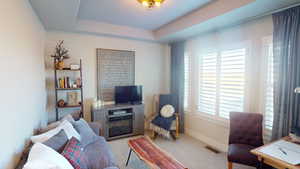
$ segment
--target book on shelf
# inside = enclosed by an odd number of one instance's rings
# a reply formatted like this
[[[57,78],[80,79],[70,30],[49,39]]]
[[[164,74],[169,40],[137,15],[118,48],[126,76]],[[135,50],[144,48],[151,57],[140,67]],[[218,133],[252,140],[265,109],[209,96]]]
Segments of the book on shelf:
[[[79,79],[73,80],[72,81],[70,77],[61,77],[60,79],[59,77],[57,84],[58,82],[57,86],[58,88],[63,89],[68,89],[77,88],[81,88],[81,82],[79,85],[78,80]]]

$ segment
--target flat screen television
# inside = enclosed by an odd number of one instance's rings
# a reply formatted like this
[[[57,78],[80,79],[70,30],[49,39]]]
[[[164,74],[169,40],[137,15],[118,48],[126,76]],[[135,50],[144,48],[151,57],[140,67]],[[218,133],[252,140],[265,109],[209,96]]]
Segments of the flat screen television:
[[[142,102],[142,86],[116,86],[115,89],[115,103],[118,104],[124,104],[128,103],[133,104],[141,104]]]

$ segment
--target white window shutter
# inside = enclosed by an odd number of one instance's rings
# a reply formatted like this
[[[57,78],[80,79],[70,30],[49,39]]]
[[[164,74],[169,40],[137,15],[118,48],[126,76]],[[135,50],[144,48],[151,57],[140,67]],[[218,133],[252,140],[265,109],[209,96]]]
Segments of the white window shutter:
[[[265,98],[265,115],[264,119],[265,123],[265,128],[269,130],[272,130],[273,122],[273,87],[274,83],[273,74],[274,73],[273,68],[273,48],[272,44],[268,44],[267,47],[267,53],[266,51],[267,59],[267,75],[265,83],[266,83]]]
[[[198,106],[198,111],[209,114],[214,115],[216,114],[216,108],[217,80],[217,58],[218,54],[216,52],[212,52],[204,55],[200,58],[200,77],[199,90],[198,103],[197,108]]]
[[[184,109],[187,110],[189,109],[191,105],[190,106],[191,99],[190,101],[191,95],[191,57],[187,52],[184,57]]]
[[[244,98],[245,76],[245,66],[246,48],[241,48],[243,49],[227,50],[221,52],[220,72],[219,99],[219,116],[225,118],[229,118],[229,113],[232,111],[242,112],[244,109]]]

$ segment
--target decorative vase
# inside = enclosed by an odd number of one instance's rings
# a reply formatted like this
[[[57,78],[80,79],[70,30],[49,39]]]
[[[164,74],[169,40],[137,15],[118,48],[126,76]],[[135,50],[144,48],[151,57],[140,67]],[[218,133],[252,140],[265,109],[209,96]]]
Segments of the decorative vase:
[[[60,70],[62,70],[64,67],[64,62],[62,61],[58,61],[56,64],[56,68]]]

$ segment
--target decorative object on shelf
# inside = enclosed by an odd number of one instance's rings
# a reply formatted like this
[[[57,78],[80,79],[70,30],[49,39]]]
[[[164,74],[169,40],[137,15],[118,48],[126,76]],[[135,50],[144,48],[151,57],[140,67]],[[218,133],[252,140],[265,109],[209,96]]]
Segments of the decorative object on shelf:
[[[62,99],[60,99],[57,103],[58,107],[64,107],[65,105],[65,101]]]
[[[76,64],[71,64],[70,67],[71,70],[76,70],[80,69],[80,66]]]
[[[64,60],[69,58],[69,56],[68,52],[70,52],[62,45],[64,45],[64,41],[62,40],[58,42],[55,48],[55,52],[54,55],[50,55],[55,59],[56,69],[62,70],[63,68],[64,70]]]
[[[144,7],[149,8],[160,7],[161,5],[164,1],[165,0],[136,0],[144,6]]]
[[[76,84],[79,89],[82,85],[82,83],[81,78],[77,78],[76,83]]]
[[[80,117],[84,118],[83,117],[84,107],[83,102],[83,98],[82,77],[82,61],[80,60],[79,68],[77,69],[72,70],[70,66],[70,68],[57,69],[56,61],[58,60],[54,59],[54,60],[55,92],[56,110],[56,120],[57,122],[60,118],[60,112],[67,113],[65,112],[71,113],[77,111],[81,112],[80,113]],[[67,103],[66,101],[62,102],[59,105],[59,101],[62,100],[60,97],[64,98],[67,98]],[[71,109],[71,111],[67,110],[65,109]],[[71,92],[66,92],[66,91],[70,91]],[[64,94],[66,96],[64,97],[63,96]]]
[[[78,93],[76,92],[67,92],[67,98],[68,106],[72,106],[79,105],[78,98]]]

